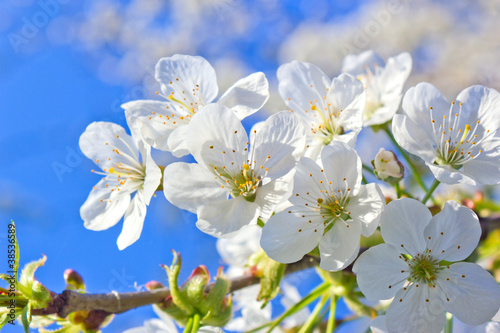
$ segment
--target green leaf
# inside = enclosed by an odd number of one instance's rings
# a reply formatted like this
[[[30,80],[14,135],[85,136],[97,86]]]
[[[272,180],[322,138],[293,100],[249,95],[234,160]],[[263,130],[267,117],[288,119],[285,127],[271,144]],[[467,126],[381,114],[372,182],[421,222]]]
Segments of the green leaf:
[[[39,267],[43,266],[46,260],[46,256],[44,254],[43,257],[40,259],[36,261],[31,262],[25,265],[22,271],[21,276],[19,279],[19,283],[31,289],[32,285],[34,281],[34,275],[36,271]]]
[[[265,265],[263,269],[263,274],[261,280],[261,288],[257,300],[262,300],[269,301],[275,298],[278,293],[280,289],[279,286],[285,270],[286,266],[285,264],[279,263],[271,259],[266,256]]]
[[[22,323],[25,333],[30,333],[29,328],[29,327],[31,320],[31,302],[28,302],[28,303],[24,308],[22,311],[21,315],[21,319]]]

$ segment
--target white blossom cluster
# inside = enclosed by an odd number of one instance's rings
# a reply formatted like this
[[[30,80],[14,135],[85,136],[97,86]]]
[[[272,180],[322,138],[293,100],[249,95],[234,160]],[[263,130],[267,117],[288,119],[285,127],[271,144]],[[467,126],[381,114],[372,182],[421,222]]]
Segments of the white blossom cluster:
[[[451,104],[430,83],[420,83],[403,94],[403,87],[411,71],[412,59],[406,52],[383,61],[373,50],[344,58],[343,73],[331,79],[313,64],[295,61],[282,65],[277,72],[279,94],[289,109],[274,114],[246,131],[242,119],[260,110],[269,98],[268,82],[263,73],[255,73],[239,80],[224,93],[219,94],[215,71],[203,57],[179,55],[160,59],[154,75],[159,84],[159,100],[139,100],[123,104],[131,135],[118,125],[105,122],[91,123],[80,139],[80,148],[103,171],[94,171],[103,176],[81,208],[81,215],[87,229],[103,230],[115,225],[124,216],[123,229],[117,243],[120,250],[128,247],[140,237],[148,205],[155,192],[162,191],[169,202],[197,215],[197,228],[217,238],[230,239],[261,225],[260,246],[270,258],[281,263],[293,263],[317,248],[322,271],[340,271],[353,263],[360,291],[370,300],[392,300],[384,319],[387,332],[440,332],[445,324],[446,311],[467,325],[480,325],[491,319],[500,308],[500,287],[491,275],[477,264],[463,262],[478,246],[481,230],[478,218],[473,211],[453,201],[447,202],[441,212],[433,216],[425,204],[410,198],[395,200],[387,205],[379,185],[363,181],[362,162],[355,149],[358,133],[369,126],[386,126],[392,119],[392,131],[398,144],[409,152],[422,158],[437,180],[449,184],[500,184],[500,93],[484,86],[467,87]],[[177,157],[191,154],[196,163],[175,162],[160,168],[151,157],[151,148],[170,152]],[[392,177],[403,177],[394,155],[380,153],[374,166]],[[360,237],[370,237],[379,227],[385,243],[370,248],[360,255]],[[402,114],[396,114],[402,102]]]

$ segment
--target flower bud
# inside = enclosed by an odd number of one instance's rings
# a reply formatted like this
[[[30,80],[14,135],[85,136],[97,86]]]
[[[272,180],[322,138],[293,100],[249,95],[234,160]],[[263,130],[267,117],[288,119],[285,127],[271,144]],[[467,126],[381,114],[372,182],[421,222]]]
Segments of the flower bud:
[[[66,282],[66,289],[76,291],[84,291],[85,289],[85,285],[83,279],[77,272],[72,269],[66,269],[64,273],[64,278]]]
[[[152,290],[159,289],[163,288],[164,286],[163,284],[157,281],[150,281],[145,284],[145,288],[150,291]]]
[[[384,148],[381,148],[377,154],[372,162],[374,169],[375,174],[378,178],[387,182],[396,182],[404,177],[404,168],[401,162],[397,158],[394,152],[385,150]]]

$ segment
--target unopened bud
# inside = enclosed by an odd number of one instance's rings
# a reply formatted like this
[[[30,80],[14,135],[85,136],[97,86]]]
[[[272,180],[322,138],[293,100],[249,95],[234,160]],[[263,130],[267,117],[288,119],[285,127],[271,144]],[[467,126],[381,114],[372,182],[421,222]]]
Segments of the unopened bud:
[[[164,287],[165,286],[161,283],[157,281],[150,281],[145,284],[145,288],[150,291],[156,289],[160,289]]]
[[[83,279],[77,272],[72,269],[66,269],[64,272],[64,278],[67,284],[66,289],[71,290],[77,291],[80,290],[80,291],[85,290],[85,285]]]
[[[399,180],[404,177],[404,167],[400,161],[397,158],[394,152],[385,150],[384,148],[381,148],[377,154],[372,162],[374,169],[375,174],[378,178],[387,182],[394,182]]]

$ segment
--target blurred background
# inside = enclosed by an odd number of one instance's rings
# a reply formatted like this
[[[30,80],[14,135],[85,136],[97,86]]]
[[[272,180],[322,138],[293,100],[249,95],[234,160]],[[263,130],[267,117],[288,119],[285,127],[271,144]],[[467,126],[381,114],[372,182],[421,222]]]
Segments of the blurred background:
[[[16,222],[21,253],[21,265],[47,254],[48,262],[37,273],[37,278],[51,290],[59,292],[64,289],[63,271],[71,267],[82,275],[90,292],[132,291],[150,280],[165,281],[165,275],[159,264],[169,264],[172,258],[170,248],[182,252],[184,264],[180,280],[185,279],[197,265],[205,264],[214,275],[222,263],[215,248],[215,240],[195,228],[196,217],[169,204],[161,193],[151,201],[140,241],[121,252],[117,249],[116,242],[122,223],[106,231],[94,232],[85,229],[78,210],[99,177],[90,173],[94,166],[79,150],[78,140],[88,124],[94,121],[110,121],[126,126],[121,104],[127,101],[155,97],[154,67],[159,58],[179,53],[203,56],[215,67],[221,93],[238,79],[256,71],[264,71],[270,83],[271,97],[264,109],[245,121],[247,127],[275,112],[285,108],[277,92],[276,71],[280,64],[293,60],[313,62],[330,76],[338,76],[344,55],[374,49],[385,59],[404,51],[411,52],[413,59],[413,68],[406,89],[421,81],[431,82],[451,100],[463,89],[475,83],[500,89],[499,0],[428,1],[397,0],[381,1],[274,0],[38,0],[0,0],[0,222],[0,243],[5,244],[8,223],[12,218]],[[149,306],[116,317],[103,332],[120,332],[127,328],[141,326],[146,319],[155,317]],[[358,146],[362,159],[368,164],[380,147],[389,144],[377,134],[376,145],[366,139],[372,130],[363,130]],[[303,295],[316,281],[313,272],[301,278],[299,289]],[[168,154],[156,152],[157,163],[164,166],[175,159]],[[0,272],[5,270],[6,259],[0,257]],[[7,326],[5,332],[18,331]]]

